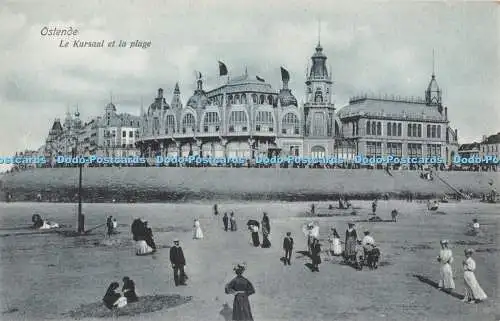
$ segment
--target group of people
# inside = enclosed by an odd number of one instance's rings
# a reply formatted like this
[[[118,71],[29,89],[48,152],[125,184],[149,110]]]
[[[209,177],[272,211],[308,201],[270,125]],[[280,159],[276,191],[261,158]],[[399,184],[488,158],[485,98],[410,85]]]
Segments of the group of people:
[[[356,266],[360,270],[363,265],[367,265],[371,268],[377,268],[378,259],[380,255],[380,251],[376,245],[374,238],[370,234],[370,230],[365,230],[363,239],[358,239],[358,235],[353,222],[348,222],[348,228],[346,231],[345,242],[344,259],[346,263]]]
[[[117,229],[118,225],[116,218],[113,218],[113,216],[108,216],[106,223],[107,231],[107,236],[110,237],[111,237],[111,235],[115,234]]]
[[[262,217],[261,224],[255,220],[248,220],[247,225],[251,233],[252,242],[255,247],[269,248],[271,247],[271,243],[269,239],[270,230],[271,230],[268,214],[264,212]],[[262,234],[262,243],[260,242],[259,235],[259,228],[261,228]]]
[[[237,231],[236,219],[235,219],[233,210],[232,212],[231,210],[229,218],[226,211],[224,214],[222,219],[223,221],[224,229],[227,233],[228,229],[230,231]]]
[[[468,303],[478,303],[488,299],[486,294],[479,284],[475,276],[476,263],[472,257],[474,250],[472,249],[464,249],[465,258],[462,263],[464,274],[463,274],[465,285],[465,293],[463,302]],[[454,260],[452,251],[449,247],[449,240],[440,240],[441,250],[437,260],[441,265],[440,274],[441,274],[441,278],[438,284],[439,288],[446,292],[452,292],[455,288],[455,284],[453,274],[452,264]]]
[[[148,221],[139,218],[134,220],[131,226],[131,230],[133,237],[133,239],[136,243],[136,255],[146,255],[155,252],[157,248],[155,243],[153,237],[152,229],[148,225]]]
[[[123,278],[123,282],[122,293],[118,293],[119,283],[117,282],[112,282],[109,286],[107,290],[103,299],[104,304],[108,309],[121,308],[125,306],[129,303],[137,302],[139,300],[137,295],[135,291],[135,283],[127,276]]]

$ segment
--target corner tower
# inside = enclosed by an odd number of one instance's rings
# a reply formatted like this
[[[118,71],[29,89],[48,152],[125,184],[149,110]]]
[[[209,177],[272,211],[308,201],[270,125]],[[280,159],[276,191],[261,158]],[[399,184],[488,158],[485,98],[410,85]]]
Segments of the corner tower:
[[[304,106],[304,117],[305,121],[304,128],[304,154],[314,157],[321,157],[333,154],[334,142],[334,113],[335,109],[332,100],[332,85],[333,83],[331,75],[328,70],[326,63],[327,58],[319,41],[311,58],[312,62],[312,66],[308,72],[306,82],[306,100]]]

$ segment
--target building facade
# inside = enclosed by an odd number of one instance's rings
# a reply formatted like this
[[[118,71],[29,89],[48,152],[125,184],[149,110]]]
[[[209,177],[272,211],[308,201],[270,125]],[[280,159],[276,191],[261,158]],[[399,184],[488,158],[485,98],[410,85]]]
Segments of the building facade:
[[[52,161],[51,166],[55,165],[54,159],[58,156],[68,156],[75,155],[88,156],[92,155],[118,157],[136,156],[139,152],[135,145],[135,143],[139,136],[139,131],[141,121],[141,117],[123,113],[119,115],[116,111],[116,106],[111,102],[105,106],[104,115],[94,118],[87,123],[82,124],[80,118],[80,114],[77,110],[73,117],[68,111],[63,123],[57,118],[55,119],[47,137],[41,154]]]
[[[480,149],[479,156],[482,157],[487,156],[491,156],[496,157],[499,162],[500,160],[500,131],[499,133],[488,136],[484,136],[480,144]]]
[[[361,96],[352,98],[349,103],[336,114],[333,99],[332,76],[326,65],[327,58],[319,43],[311,58],[312,64],[307,73],[305,84],[305,103],[300,107],[288,86],[289,74],[282,68],[282,88],[278,91],[259,77],[250,77],[247,72],[242,76],[228,79],[227,83],[213,90],[205,91],[201,74],[197,81],[197,88],[184,106],[181,101],[179,85],[176,84],[170,105],[165,100],[163,89],[159,89],[155,100],[143,114],[143,125],[138,145],[143,156],[185,156],[194,155],[220,157],[247,157],[252,159],[258,156],[287,155],[316,157],[336,156],[349,161],[356,155],[414,157],[439,156],[449,164],[458,150],[458,132],[449,126],[448,108],[442,105],[442,93],[433,73],[424,98],[377,97]]]

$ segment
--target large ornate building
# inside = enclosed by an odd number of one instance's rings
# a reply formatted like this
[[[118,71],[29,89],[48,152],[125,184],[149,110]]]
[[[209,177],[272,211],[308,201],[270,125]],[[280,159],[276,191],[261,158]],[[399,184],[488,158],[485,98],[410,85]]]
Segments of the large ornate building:
[[[442,105],[441,91],[433,73],[425,95],[425,99],[405,99],[397,97],[373,97],[363,96],[352,98],[349,103],[336,114],[332,98],[332,76],[326,66],[327,59],[319,43],[312,57],[312,65],[307,74],[304,104],[300,107],[288,86],[289,72],[282,68],[282,87],[278,92],[259,77],[250,77],[247,72],[242,76],[228,79],[227,83],[215,89],[207,91],[203,88],[203,80],[200,74],[197,80],[197,88],[184,106],[181,101],[179,85],[175,86],[171,103],[167,103],[163,89],[159,89],[156,99],[143,114],[143,125],[138,143],[142,155],[148,157],[159,156],[184,156],[193,155],[221,157],[232,157],[236,156],[254,158],[258,156],[287,155],[320,157],[329,155],[350,159],[359,154],[370,156],[439,156],[449,160],[458,150],[457,131],[450,129],[447,108]]]

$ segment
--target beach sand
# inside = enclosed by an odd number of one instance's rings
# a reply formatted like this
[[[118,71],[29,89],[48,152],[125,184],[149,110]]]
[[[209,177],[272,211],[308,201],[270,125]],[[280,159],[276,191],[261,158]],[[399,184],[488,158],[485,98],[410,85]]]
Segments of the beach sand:
[[[232,265],[244,261],[249,265],[245,275],[253,284],[257,292],[250,299],[255,320],[396,320],[400,321],[435,320],[500,320],[498,280],[500,258],[498,248],[500,208],[499,204],[484,204],[476,201],[442,204],[437,213],[429,214],[425,203],[393,201],[379,201],[377,215],[384,219],[390,219],[390,211],[396,207],[400,213],[397,223],[357,223],[358,236],[367,227],[382,251],[380,267],[376,270],[359,271],[339,263],[339,257],[329,261],[324,256],[319,273],[312,273],[305,265],[310,260],[296,252],[292,257],[292,266],[285,266],[280,262],[283,235],[290,230],[295,240],[294,252],[306,249],[306,241],[301,227],[312,219],[298,215],[311,207],[309,203],[219,203],[219,212],[234,211],[238,222],[238,232],[223,232],[221,216],[215,218],[212,213],[213,203],[167,204],[83,204],[88,228],[104,223],[107,215],[112,215],[118,219],[120,234],[113,236],[113,241],[104,241],[104,228],[95,229],[96,234],[85,237],[64,237],[55,233],[35,234],[25,227],[31,224],[31,215],[36,212],[61,224],[76,226],[76,204],[22,203],[0,204],[0,283],[2,320],[71,320],[70,311],[82,311],[78,306],[85,305],[84,309],[97,309],[107,287],[113,281],[121,282],[123,275],[134,279],[138,296],[155,295],[191,297],[190,302],[135,316],[120,316],[119,320],[225,320],[221,312],[224,302],[232,306],[232,296],[224,294],[224,286],[233,276]],[[463,248],[476,248],[477,278],[489,297],[488,301],[478,305],[463,304],[459,298],[439,291],[429,284],[439,280],[439,264],[435,261],[439,251],[439,239],[448,238],[455,257],[456,291],[461,295],[464,290],[462,267]],[[135,217],[145,217],[153,228],[156,243],[162,247],[154,256],[136,257],[129,226]],[[175,237],[180,239],[187,261],[188,286],[175,288],[168,249]],[[251,247],[247,219],[261,219],[263,211],[269,212],[272,248],[264,249]],[[326,238],[329,228],[335,224],[343,240],[347,221],[366,219],[371,211],[370,202],[357,201],[353,204],[360,207],[357,217],[329,217],[313,218],[321,227],[321,238]],[[466,225],[477,217],[484,231],[481,237],[466,236]],[[191,231],[194,218],[199,218],[205,236],[204,240],[193,240]],[[111,320],[111,317],[92,317],[84,320]],[[328,207],[325,202],[316,207]],[[323,241],[324,250],[329,245]]]

